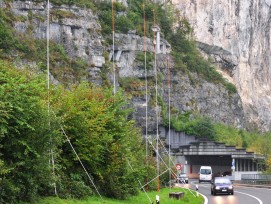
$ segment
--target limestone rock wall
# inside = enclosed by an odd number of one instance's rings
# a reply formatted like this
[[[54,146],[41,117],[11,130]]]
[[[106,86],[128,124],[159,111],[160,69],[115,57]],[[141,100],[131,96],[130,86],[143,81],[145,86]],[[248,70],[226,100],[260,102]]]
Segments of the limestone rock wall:
[[[137,56],[144,51],[144,38],[138,35],[133,31],[126,33],[116,33],[114,50],[111,44],[107,47],[103,46],[103,41],[106,36],[101,36],[100,32],[101,28],[96,15],[90,10],[75,7],[50,5],[50,39],[63,45],[71,58],[82,58],[88,63],[89,81],[100,85],[102,80],[101,74],[101,70],[105,68],[105,61],[104,54],[109,52],[109,59],[112,62],[107,62],[108,70],[107,76],[113,85],[112,61],[113,57],[116,70],[117,85],[119,88],[121,79],[128,77],[142,80],[142,83],[134,90],[135,94],[131,97],[131,105],[135,110],[134,117],[144,133],[146,121],[146,107],[148,107],[148,133],[155,133],[157,120],[156,113],[159,113],[158,122],[162,125],[161,112],[161,107],[156,108],[154,104],[156,88],[155,85],[155,69],[149,68],[147,73],[148,81],[148,102],[146,103],[145,91],[146,89],[144,81],[145,75],[145,71],[142,61],[138,60]],[[174,63],[170,55],[170,46],[162,37],[159,42],[159,51],[157,55],[157,72],[158,82],[157,93],[162,97],[165,106],[168,106],[170,100],[171,108],[180,113],[191,110],[196,111],[202,114],[210,117],[217,122],[222,122],[242,128],[245,122],[242,104],[238,94],[230,95],[225,87],[205,81],[192,73],[189,74],[173,69]],[[46,14],[47,10],[45,2],[17,1],[12,1],[8,6],[12,9],[13,13],[19,16],[24,16],[26,20],[22,21],[14,22],[14,26],[18,32],[26,32],[30,26],[32,30],[31,35],[35,38],[42,39],[46,39]],[[234,70],[239,59],[237,55],[232,54],[238,51],[233,46],[234,41],[231,48],[235,50],[235,52],[231,51],[228,47],[224,47],[219,44],[215,46],[209,42],[202,41],[202,49],[209,50],[220,54],[212,54],[219,60],[226,60],[225,64],[227,64],[230,69]],[[146,39],[146,48],[149,53],[154,53],[153,39]],[[170,96],[169,98],[168,73],[170,73],[171,82],[170,85]],[[4,7],[7,5],[3,4],[0,6]],[[153,60],[150,64],[154,64]]]
[[[271,56],[270,42],[271,42],[270,34],[271,0],[176,0],[172,0],[173,4],[178,8],[181,14],[180,18],[187,18],[194,29],[194,35],[199,44],[200,49],[208,55],[213,57],[214,61],[218,66],[226,78],[235,83],[241,98],[247,123],[250,127],[256,127],[263,131],[270,131],[271,123]]]
[[[88,9],[79,8],[74,6],[65,6],[67,5],[56,6],[51,3],[49,7],[50,11],[50,40],[63,45],[68,54],[72,58],[79,58],[86,61],[89,65],[88,72],[93,81],[101,84],[101,80],[99,74],[99,68],[101,68],[105,62],[103,55],[105,49],[102,44],[103,38],[100,33],[101,28],[96,15],[94,15],[92,11]],[[26,20],[22,21],[14,22],[14,26],[17,31],[23,33],[27,32],[35,38],[40,39],[46,39],[47,35],[47,2],[19,1],[14,1],[7,4],[16,16],[24,16]],[[4,8],[7,5],[3,5]]]

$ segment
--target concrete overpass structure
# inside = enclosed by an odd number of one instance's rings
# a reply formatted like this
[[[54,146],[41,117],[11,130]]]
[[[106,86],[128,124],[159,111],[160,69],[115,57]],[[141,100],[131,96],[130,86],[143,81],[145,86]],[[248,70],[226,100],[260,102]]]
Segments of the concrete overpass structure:
[[[242,148],[237,148],[234,146],[229,146],[224,143],[217,142],[206,139],[201,139],[194,136],[188,135],[183,132],[177,132],[174,130],[170,130],[170,140],[171,153],[174,158],[175,156],[175,161],[183,166],[183,170],[182,171],[188,174],[190,178],[197,178],[200,166],[211,166],[213,170],[214,175],[220,175],[225,172],[232,173],[232,179],[237,180],[241,180],[241,174],[255,174],[259,173],[262,169],[262,163],[265,158],[263,155],[259,155],[253,152],[249,152]],[[167,148],[169,144],[169,131],[162,126],[160,129],[161,140],[162,138],[165,142]]]

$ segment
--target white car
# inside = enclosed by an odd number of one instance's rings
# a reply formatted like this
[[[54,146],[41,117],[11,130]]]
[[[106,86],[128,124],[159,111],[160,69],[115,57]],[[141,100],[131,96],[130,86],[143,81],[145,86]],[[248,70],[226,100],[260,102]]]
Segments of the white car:
[[[204,182],[211,182],[212,178],[212,170],[211,166],[202,166],[200,167],[199,178],[199,183]]]

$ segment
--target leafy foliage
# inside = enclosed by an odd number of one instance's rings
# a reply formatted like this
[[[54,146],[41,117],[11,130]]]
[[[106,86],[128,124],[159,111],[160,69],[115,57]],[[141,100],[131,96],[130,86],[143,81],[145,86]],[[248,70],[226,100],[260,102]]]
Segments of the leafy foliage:
[[[214,128],[214,124],[211,120],[211,119],[207,117],[197,116],[196,118],[190,119],[192,115],[191,114],[190,112],[186,112],[188,113],[178,115],[178,116],[171,119],[172,125],[173,128],[178,131],[183,131],[190,135],[194,135],[202,138],[215,139],[216,135],[215,129]]]
[[[63,143],[64,137],[60,134],[59,117],[66,133],[82,161],[98,187],[106,196],[118,198],[125,198],[138,192],[137,184],[139,179],[143,180],[143,175],[147,171],[143,169],[144,157],[140,133],[133,121],[126,119],[132,110],[127,109],[127,104],[121,92],[113,96],[111,89],[106,89],[90,86],[86,82],[74,87],[70,90],[58,87],[52,87],[51,96],[51,107],[55,114],[50,116],[50,130],[48,124],[49,119],[46,100],[47,96],[46,83],[39,77],[24,70],[18,71],[8,64],[0,60],[0,94],[1,98],[0,107],[0,134],[0,152],[1,198],[3,202],[32,201],[39,195],[51,195],[53,190],[52,184],[56,183],[59,196],[67,198],[81,198],[93,194],[94,189],[68,142]],[[49,158],[48,149],[53,149],[56,162],[55,171],[56,177],[52,175],[51,168],[48,164]],[[133,167],[133,171],[128,164],[128,161]]]
[[[95,3],[99,0],[94,0],[90,1],[86,0],[52,0],[51,2],[56,5],[64,5],[62,4],[69,5],[76,5],[83,8],[88,8],[94,10],[96,10],[97,9],[95,5]]]
[[[10,16],[6,15],[4,11],[0,7],[0,57],[7,57],[13,50],[24,51],[25,49],[25,47],[19,40],[15,35],[15,34],[11,26],[12,18],[13,17],[12,15]]]
[[[17,70],[0,60],[0,96],[1,100],[0,105],[1,116],[0,137],[0,160],[2,160],[3,172],[4,177],[0,181],[0,191],[2,202],[8,203],[12,203],[19,200],[31,201],[37,194],[41,186],[49,186],[52,181],[50,174],[50,167],[48,164],[48,160],[49,141],[55,141],[50,139],[53,134],[48,131],[48,114],[43,99],[46,93],[45,84],[42,79],[24,70]]]
[[[90,86],[85,83],[83,83],[78,86],[74,86],[71,91],[67,90],[61,90],[54,100],[54,104],[59,111],[57,115],[63,119],[63,125],[79,156],[91,174],[95,182],[106,196],[120,198],[124,198],[137,192],[134,188],[137,182],[136,177],[133,175],[142,171],[142,166],[137,162],[143,161],[142,157],[141,140],[140,134],[133,121],[127,121],[126,119],[131,110],[125,109],[126,103],[123,97],[119,92],[116,96],[112,96],[112,90],[107,90],[100,88]],[[83,177],[84,173],[77,160],[72,150],[67,143],[63,146],[61,155],[63,168],[62,171],[66,172],[65,175],[69,175],[71,171]],[[131,160],[135,170],[135,173],[130,170],[126,160]]]
[[[119,32],[126,33],[130,30],[136,30],[139,35],[144,36],[144,26],[143,28],[144,20],[144,15],[145,13],[146,25],[146,36],[151,37],[153,36],[153,32],[151,29],[154,23],[154,15],[156,19],[156,24],[160,25],[162,32],[168,35],[172,34],[173,29],[173,22],[175,22],[174,13],[172,12],[172,8],[167,7],[167,15],[165,15],[165,9],[149,0],[138,0],[134,1],[128,1],[128,9],[122,6],[123,5],[115,1],[114,8],[114,16],[115,32]],[[98,13],[99,17],[102,27],[102,31],[104,35],[109,35],[112,31],[112,7],[111,2],[102,2],[96,5],[99,9]]]
[[[153,68],[154,54],[150,52],[146,52],[146,69],[148,70],[152,70]],[[136,56],[136,57],[135,61],[138,62],[139,62],[139,66],[143,69],[145,68],[145,52],[138,52]]]

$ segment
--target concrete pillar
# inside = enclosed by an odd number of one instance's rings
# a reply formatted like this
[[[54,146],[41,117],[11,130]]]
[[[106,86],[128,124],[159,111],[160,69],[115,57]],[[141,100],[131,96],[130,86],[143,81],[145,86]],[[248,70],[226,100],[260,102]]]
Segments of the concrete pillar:
[[[245,171],[248,171],[247,166],[248,161],[249,160],[245,159],[245,164],[244,162],[245,166]]]
[[[244,170],[247,171],[247,159],[245,159],[244,162]]]
[[[246,159],[245,162],[245,168],[247,172],[248,170],[248,164],[249,160]]]
[[[160,52],[160,29],[157,25],[157,30],[156,41],[157,45],[156,43],[156,53],[159,54]]]
[[[236,165],[236,171],[239,171],[239,159],[235,159]]]

